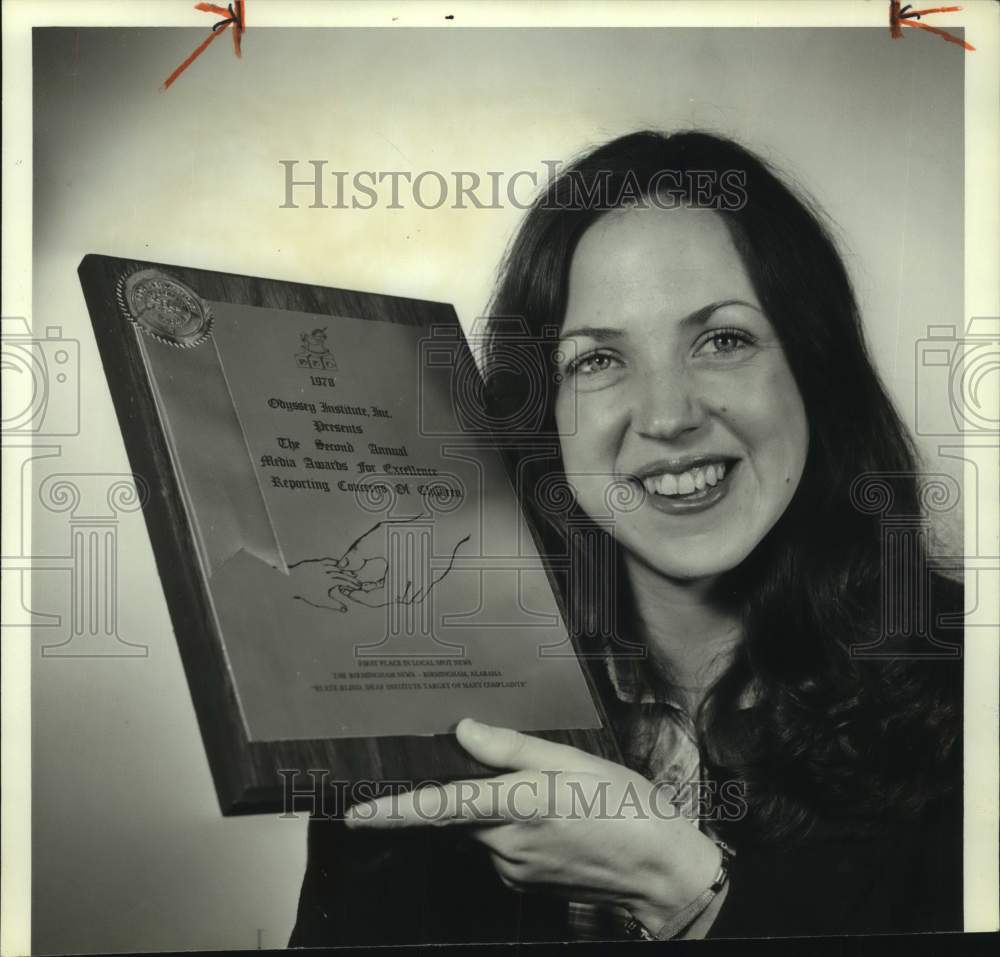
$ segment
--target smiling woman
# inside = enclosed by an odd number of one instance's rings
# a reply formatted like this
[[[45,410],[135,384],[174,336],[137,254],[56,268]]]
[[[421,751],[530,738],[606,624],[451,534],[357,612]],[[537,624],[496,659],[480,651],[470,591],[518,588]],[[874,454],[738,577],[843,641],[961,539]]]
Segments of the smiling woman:
[[[961,590],[937,576],[926,590],[906,588],[908,576],[927,574],[922,542],[882,535],[884,517],[858,501],[858,484],[877,476],[901,514],[919,513],[919,480],[909,439],[871,364],[846,270],[818,215],[755,156],[733,142],[706,134],[642,132],[591,151],[552,183],[527,216],[507,256],[495,296],[486,371],[495,417],[515,452],[519,491],[552,554],[572,556],[565,597],[574,638],[591,659],[624,755],[621,766],[511,731],[463,721],[458,740],[478,761],[507,772],[488,782],[458,782],[437,792],[438,813],[427,815],[420,792],[356,807],[346,827],[318,821],[311,824],[309,864],[293,943],[779,935],[961,929],[961,629],[940,627],[942,611],[960,620]],[[651,201],[615,184],[663,182],[702,174],[705,188],[681,204]],[[902,582],[892,599],[913,627],[887,634],[884,580]],[[724,205],[716,192],[735,175],[745,186],[745,203]],[[517,410],[542,398],[529,432],[515,430]],[[619,196],[616,208],[579,201],[598,194]],[[392,931],[376,914],[392,907]]]
[[[617,477],[641,481],[647,494],[643,506],[621,515],[614,525],[628,562],[639,561],[669,580],[704,579],[733,569],[745,559],[785,511],[798,486],[807,454],[808,430],[804,405],[777,335],[757,299],[751,282],[719,214],[705,210],[664,211],[653,208],[609,213],[586,231],[573,255],[560,351],[576,357],[563,363],[564,384],[554,406],[565,470],[582,510],[593,517],[602,513],[607,485]]]

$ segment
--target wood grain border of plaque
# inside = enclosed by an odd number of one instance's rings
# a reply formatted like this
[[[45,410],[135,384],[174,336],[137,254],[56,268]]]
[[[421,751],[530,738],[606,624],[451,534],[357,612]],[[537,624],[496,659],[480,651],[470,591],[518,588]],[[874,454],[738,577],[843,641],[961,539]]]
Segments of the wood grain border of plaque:
[[[148,270],[167,275],[204,300],[322,315],[415,325],[444,324],[460,328],[454,308],[448,304],[90,254],[79,264],[79,275],[131,468],[148,485],[149,496],[143,510],[158,570],[223,815],[317,810],[316,781],[423,781],[488,776],[497,772],[474,762],[459,746],[453,734],[254,742],[248,740],[197,553],[197,542],[136,336],[147,333],[182,348],[195,344],[211,322],[211,315],[199,315],[196,304],[180,303],[185,314],[160,322],[154,313],[147,329],[133,331],[123,315],[129,278]],[[592,676],[585,665],[583,669],[605,728],[531,732],[617,761],[620,757]],[[553,586],[561,610],[563,599]]]

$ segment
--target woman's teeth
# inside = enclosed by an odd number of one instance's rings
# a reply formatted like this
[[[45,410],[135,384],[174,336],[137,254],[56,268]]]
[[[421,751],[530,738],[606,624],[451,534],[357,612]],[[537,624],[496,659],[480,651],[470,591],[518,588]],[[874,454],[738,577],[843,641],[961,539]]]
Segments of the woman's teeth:
[[[687,495],[718,484],[725,476],[726,468],[724,463],[720,462],[690,469],[680,474],[664,473],[658,476],[649,476],[644,479],[643,483],[648,493],[670,496]]]

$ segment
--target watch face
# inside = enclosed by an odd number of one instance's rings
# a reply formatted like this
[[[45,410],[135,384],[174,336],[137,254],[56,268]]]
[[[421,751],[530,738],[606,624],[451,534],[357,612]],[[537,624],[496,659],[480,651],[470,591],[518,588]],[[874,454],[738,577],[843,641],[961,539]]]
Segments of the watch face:
[[[656,938],[650,933],[646,927],[635,918],[631,917],[624,927],[626,934],[635,939],[648,940],[655,940]]]

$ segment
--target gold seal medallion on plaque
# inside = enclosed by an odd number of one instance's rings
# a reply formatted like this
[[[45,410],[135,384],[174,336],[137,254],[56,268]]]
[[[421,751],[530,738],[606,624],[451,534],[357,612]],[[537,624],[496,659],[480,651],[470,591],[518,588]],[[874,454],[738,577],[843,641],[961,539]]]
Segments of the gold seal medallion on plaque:
[[[139,271],[121,279],[118,284],[117,293],[118,302],[125,317],[155,339],[170,345],[182,348],[197,346],[208,338],[211,332],[212,316],[209,307],[190,287],[158,270],[149,269]]]

